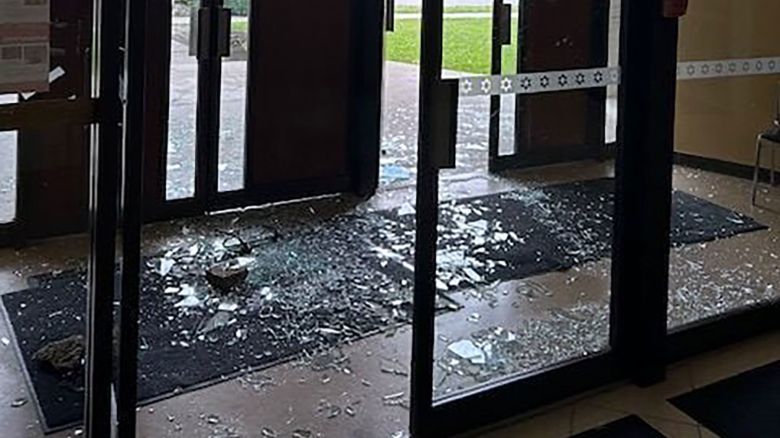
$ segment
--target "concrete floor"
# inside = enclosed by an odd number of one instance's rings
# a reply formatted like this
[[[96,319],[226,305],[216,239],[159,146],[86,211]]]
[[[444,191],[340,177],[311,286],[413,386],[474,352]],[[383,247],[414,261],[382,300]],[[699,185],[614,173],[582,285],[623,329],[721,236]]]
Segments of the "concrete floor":
[[[292,362],[155,403],[139,411],[139,436],[152,437],[264,436],[263,431],[289,437],[295,429],[309,430],[317,436],[389,437],[404,430],[408,417],[410,333],[409,327],[363,339],[344,347],[351,372],[316,372],[301,362]],[[776,257],[780,252],[780,215],[772,210],[749,207],[749,182],[738,179],[677,167],[674,176],[676,188],[745,213],[772,227],[768,230],[672,250],[670,324],[674,326],[776,298],[775,285],[780,284],[780,266]],[[556,315],[567,314],[576,320],[584,307],[603,311],[596,317],[605,319],[609,293],[610,259],[606,259],[564,271],[499,285],[497,293],[489,297],[467,291],[455,297],[466,306],[463,310],[440,316],[437,320],[437,358],[444,354],[447,344],[486,328],[499,327],[516,330],[541,348],[551,340],[534,338],[549,335],[549,330],[535,331],[546,324],[556,324]],[[566,181],[587,179],[611,175],[610,164],[581,163],[496,176],[473,174],[447,178],[441,189],[443,200]],[[23,288],[26,275],[83,265],[86,246],[84,238],[67,238],[42,244],[20,251],[0,250],[0,289],[4,293]],[[12,345],[0,344],[0,420],[9,436],[38,436],[42,434],[30,393],[27,389]],[[258,210],[186,222],[186,230],[177,222],[149,226],[146,231],[146,252],[153,253],[180,242],[188,234],[207,233],[240,219],[240,224],[250,224],[268,213]],[[592,345],[606,346],[605,334],[577,331],[577,325],[553,325],[555,341],[564,345],[562,355],[540,355],[530,366],[540,368],[550,365],[550,358],[580,357],[594,352]],[[357,209],[386,209],[413,202],[414,188],[404,186],[384,191]],[[438,383],[437,393],[443,397],[478,384],[474,380],[457,378]],[[761,196],[763,202],[780,210],[780,191],[768,188]],[[350,209],[348,200],[333,198],[314,202],[338,210]],[[529,295],[514,292],[531,281],[545,293]],[[383,397],[403,392],[402,403],[388,405]],[[10,338],[7,321],[0,321],[0,338]],[[31,401],[18,409],[9,406],[19,396]],[[334,418],[327,418],[332,407],[337,405],[341,413]],[[69,436],[75,432],[67,430],[54,436]],[[273,384],[256,386],[259,379]],[[597,338],[581,342],[584,336]]]

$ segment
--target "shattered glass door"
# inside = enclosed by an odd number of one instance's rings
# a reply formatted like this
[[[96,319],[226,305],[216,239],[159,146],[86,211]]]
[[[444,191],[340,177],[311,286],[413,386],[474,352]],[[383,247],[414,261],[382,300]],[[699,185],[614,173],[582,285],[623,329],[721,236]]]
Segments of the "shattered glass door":
[[[480,389],[597,355],[609,349],[609,315],[614,197],[614,167],[612,159],[601,161],[585,161],[526,171],[515,171],[488,177],[476,176],[453,179],[448,176],[458,170],[442,170],[439,180],[439,193],[436,285],[437,311],[432,385],[436,404]],[[607,85],[616,86],[620,80],[619,67],[610,68],[605,60],[576,68],[528,73],[502,70],[500,74],[457,75],[459,90],[458,136],[456,150],[471,146],[463,139],[464,109],[477,100],[527,98],[548,100],[576,95],[601,107],[605,104]],[[542,4],[522,1],[523,13],[540,21],[527,21],[526,28],[545,28],[545,35],[560,43],[546,46],[548,59],[557,57],[556,50],[570,52],[584,42],[571,37],[580,33],[569,21],[560,21],[553,15],[534,14],[530,9]],[[583,131],[605,131],[603,117],[590,118],[578,112],[557,111],[561,126],[581,126]],[[464,30],[467,22],[457,22],[445,12],[443,41]],[[595,17],[607,15],[610,5],[607,1],[587,2]],[[549,118],[556,107],[533,106],[537,118]]]
[[[146,436],[255,436],[269,437],[362,436],[368,431],[378,436],[402,436],[408,424],[410,328],[412,283],[410,254],[414,243],[407,238],[414,229],[406,199],[356,204],[354,199],[335,197],[320,198],[150,227],[145,232],[143,284],[140,296],[139,401],[145,406],[139,414],[139,434]]]

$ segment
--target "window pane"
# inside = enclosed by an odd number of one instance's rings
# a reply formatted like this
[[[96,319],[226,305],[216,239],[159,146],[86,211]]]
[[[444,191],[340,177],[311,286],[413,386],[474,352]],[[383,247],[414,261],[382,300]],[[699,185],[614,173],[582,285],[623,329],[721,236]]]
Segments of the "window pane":
[[[670,279],[669,326],[675,328],[778,300],[780,241],[779,226],[780,191],[768,185],[768,170],[771,166],[771,152],[779,144],[772,141],[777,126],[780,71],[780,52],[772,42],[780,33],[773,16],[780,11],[780,5],[767,1],[736,3],[723,0],[712,0],[705,5],[692,2],[688,15],[681,20],[679,46],[678,86],[675,150],[683,163],[674,169],[674,201]],[[761,162],[761,181],[756,197],[757,205],[752,205],[752,177],[756,150],[756,136],[767,132]]]

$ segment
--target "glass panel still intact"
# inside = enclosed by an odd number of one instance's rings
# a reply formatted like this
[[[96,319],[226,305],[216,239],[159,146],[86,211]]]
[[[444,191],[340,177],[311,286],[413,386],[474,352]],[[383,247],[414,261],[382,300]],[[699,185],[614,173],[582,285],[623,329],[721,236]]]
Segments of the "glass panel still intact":
[[[228,1],[225,6],[231,9],[231,21],[230,56],[223,60],[222,69],[219,153],[218,185],[219,191],[230,191],[244,188],[246,113],[247,89],[247,69],[249,53],[249,6],[247,2],[237,1]]]
[[[196,6],[190,0],[172,0],[170,83],[166,171],[166,199],[171,200],[193,197],[195,191],[196,141],[196,115],[198,80],[198,63],[196,58],[190,51],[191,40],[194,30],[192,18]]]
[[[780,148],[780,143],[772,140],[778,129],[780,89],[780,52],[772,42],[780,36],[774,17],[780,12],[780,5],[770,1],[743,1],[736,10],[730,1],[714,0],[703,4],[691,2],[688,13],[680,22],[678,82],[675,152],[708,164],[702,169],[680,166],[674,168],[674,209],[672,219],[672,241],[669,300],[669,327],[676,329],[734,312],[775,302],[780,298],[780,215],[780,192],[769,184],[769,170],[772,166],[772,150]],[[746,177],[754,173],[758,145],[761,146],[760,183],[755,190],[750,179],[731,176],[721,172],[728,168],[739,169]],[[685,244],[689,236],[680,229],[692,221],[698,222],[709,239],[696,244]],[[695,210],[686,212],[683,196],[694,196],[686,203],[691,206],[694,199],[699,204]],[[757,146],[756,139],[760,134],[763,138]]]
[[[16,215],[16,192],[17,170],[17,133],[13,131],[0,132],[0,169],[0,224],[12,222]],[[14,103],[18,100],[15,95],[0,95],[0,104],[9,104]]]
[[[437,309],[434,363],[434,396],[440,400],[510,378],[514,378],[609,350],[609,315],[614,187],[612,161],[562,161],[556,166],[507,171],[499,175],[474,174],[475,164],[487,154],[487,136],[479,134],[485,123],[470,114],[486,114],[488,98],[462,89],[459,114],[457,168],[441,171],[437,261]],[[555,162],[558,144],[585,144],[587,127],[594,123],[603,134],[603,117],[593,117],[586,108],[599,108],[607,114],[607,93],[599,94],[586,90],[517,95],[502,94],[502,125],[499,155],[529,153],[544,155]],[[591,16],[610,13],[604,7],[582,3],[575,15],[549,2],[521,2],[512,5],[528,20],[518,44],[524,51],[519,73],[569,70],[608,67],[608,46],[597,56],[588,58],[593,35],[581,28],[591,29]],[[524,150],[514,150],[515,117],[522,117],[520,137],[527,143]],[[445,61],[447,57],[447,23],[454,29],[461,25],[453,14],[448,16],[445,2]],[[473,143],[483,148],[484,154],[469,155],[462,151]],[[483,92],[488,85],[481,78],[470,84]],[[515,68],[504,66],[502,74],[513,74]],[[476,59],[482,55],[475,51],[466,54]],[[505,83],[519,88],[523,84]],[[503,86],[505,78],[495,86]]]

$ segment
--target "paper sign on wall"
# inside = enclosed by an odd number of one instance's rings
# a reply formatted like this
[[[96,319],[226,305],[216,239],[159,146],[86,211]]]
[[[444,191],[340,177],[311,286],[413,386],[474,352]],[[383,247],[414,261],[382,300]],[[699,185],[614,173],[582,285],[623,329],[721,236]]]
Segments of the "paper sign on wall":
[[[49,0],[0,0],[0,93],[27,92],[44,92],[49,90],[49,71],[50,7]]]

